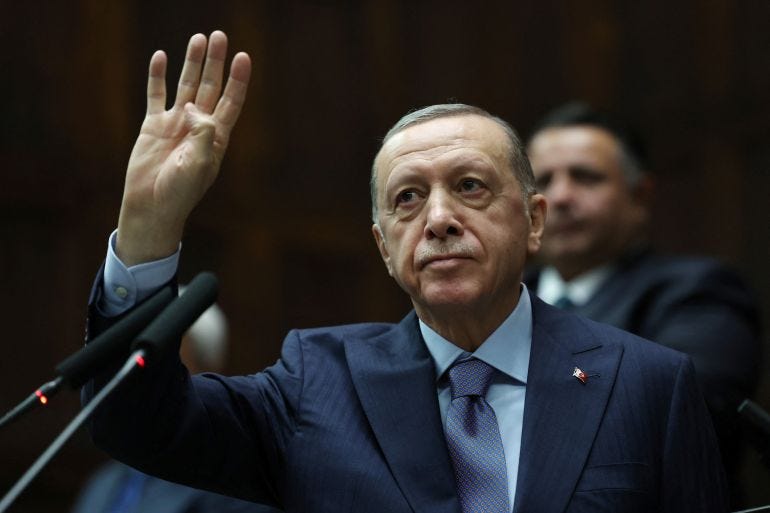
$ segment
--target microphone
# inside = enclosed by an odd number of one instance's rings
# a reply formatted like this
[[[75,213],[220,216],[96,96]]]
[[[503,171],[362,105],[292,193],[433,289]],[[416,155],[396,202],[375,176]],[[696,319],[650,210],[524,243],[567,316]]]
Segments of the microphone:
[[[131,346],[131,352],[141,351],[151,360],[157,359],[168,350],[173,343],[181,338],[183,334],[207,308],[215,302],[218,291],[218,281],[214,274],[207,272],[199,273],[187,286],[184,293],[172,301],[137,337]]]
[[[46,405],[48,401],[60,388],[65,381],[73,388],[77,388],[93,377],[106,366],[117,361],[127,353],[131,342],[143,328],[149,324],[173,299],[172,287],[166,286],[148,298],[85,346],[61,362],[56,368],[57,377],[41,386],[0,419],[0,427],[4,426],[38,405]]]
[[[766,437],[770,440],[770,413],[764,410],[756,403],[748,399],[745,399],[738,408],[738,413]]]
[[[84,376],[93,371],[94,362],[103,362],[112,351],[123,352],[126,341],[145,325],[147,320],[155,318],[136,338],[131,345],[131,355],[119,371],[92,399],[0,501],[0,513],[4,513],[20,494],[80,426],[92,415],[95,410],[116,387],[137,368],[145,367],[144,355],[148,355],[151,360],[161,356],[215,300],[218,292],[218,281],[212,273],[201,273],[192,280],[182,295],[168,302],[171,296],[170,287],[166,287],[167,293],[162,290],[146,302],[139,306],[102,335],[109,341],[108,333],[118,333],[118,324],[123,323],[123,329],[135,332],[128,336],[121,331],[121,335],[110,335],[121,340],[124,344],[110,343],[111,350],[101,349],[89,351],[89,357],[70,358],[62,364],[69,380],[88,380]],[[153,305],[162,310],[160,314],[155,310],[145,306],[141,313],[147,313],[147,318],[134,312],[151,301]],[[92,362],[87,365],[80,362],[85,360]],[[88,344],[93,345],[100,337]],[[65,378],[59,377],[58,384]],[[164,300],[156,298],[160,295]],[[142,322],[136,319],[140,317]]]
[[[172,287],[166,286],[151,296],[129,312],[126,316],[94,339],[83,348],[60,363],[56,368],[57,373],[65,379],[74,389],[81,386],[103,368],[128,354],[131,341],[154,319],[155,319],[174,298]]]

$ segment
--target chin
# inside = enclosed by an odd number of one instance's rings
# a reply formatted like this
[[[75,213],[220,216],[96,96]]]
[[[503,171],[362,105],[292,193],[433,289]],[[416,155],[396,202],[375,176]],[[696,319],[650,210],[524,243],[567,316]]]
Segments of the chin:
[[[483,295],[477,290],[472,290],[467,287],[459,286],[461,287],[432,287],[421,295],[421,301],[427,308],[449,308],[456,309],[469,308],[480,300]]]
[[[585,244],[572,243],[574,244],[561,244],[555,247],[545,248],[541,249],[541,254],[550,262],[572,262],[576,260],[582,260],[587,252]]]

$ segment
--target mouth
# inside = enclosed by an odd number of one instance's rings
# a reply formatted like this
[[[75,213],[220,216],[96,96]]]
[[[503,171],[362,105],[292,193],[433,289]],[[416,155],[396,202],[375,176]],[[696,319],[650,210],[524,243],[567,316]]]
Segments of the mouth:
[[[463,262],[462,261],[470,259],[470,257],[463,255],[437,255],[426,259],[420,263],[419,268],[424,269],[429,267],[432,268],[440,269],[453,267]]]
[[[569,219],[570,220],[564,219],[566,220],[560,220],[552,223],[546,228],[550,234],[567,234],[578,231],[582,228],[582,224],[579,220]]]

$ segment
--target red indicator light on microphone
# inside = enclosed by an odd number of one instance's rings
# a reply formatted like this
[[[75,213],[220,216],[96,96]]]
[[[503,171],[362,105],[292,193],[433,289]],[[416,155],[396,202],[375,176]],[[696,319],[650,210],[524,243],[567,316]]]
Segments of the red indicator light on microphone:
[[[145,362],[144,358],[140,355],[137,355],[135,359],[136,363],[141,367],[143,368],[145,366]]]
[[[45,405],[48,401],[48,398],[39,390],[38,389],[35,393],[35,394],[38,398],[41,404]]]

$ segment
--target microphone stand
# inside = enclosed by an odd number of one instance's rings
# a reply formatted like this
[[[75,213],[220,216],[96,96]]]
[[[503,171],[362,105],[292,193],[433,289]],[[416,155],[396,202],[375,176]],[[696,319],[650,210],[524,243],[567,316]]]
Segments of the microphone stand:
[[[142,302],[82,348],[57,365],[56,370],[58,377],[44,384],[0,419],[0,429],[37,405],[46,405],[51,397],[57,392],[65,382],[73,389],[80,387],[108,364],[120,360],[130,353],[129,347],[132,341],[165,309],[175,296],[175,290],[169,286],[165,286]]]
[[[116,345],[119,350],[126,336],[125,330],[118,330],[118,324],[123,321],[131,322],[132,330],[144,328],[134,340],[131,348],[133,352],[121,369],[90,401],[19,480],[0,502],[0,513],[4,513],[19,495],[37,475],[79,427],[88,419],[103,400],[135,369],[144,367],[147,355],[158,356],[169,349],[175,340],[179,340],[186,329],[215,301],[218,288],[218,281],[212,273],[203,272],[197,275],[189,284],[185,293],[169,303],[163,302],[162,291],[156,294],[158,305],[157,310],[148,308],[147,316],[154,319],[145,328],[143,319],[139,322],[137,312],[144,308],[144,304],[138,307],[123,320],[111,327],[121,336],[114,338],[118,342],[108,344],[109,354],[91,352],[86,360],[87,366],[83,362],[84,358],[75,358],[77,364],[70,365],[71,369],[61,375],[72,375],[75,368],[78,374],[109,356]],[[96,339],[86,349],[96,347]],[[64,362],[60,367],[68,367]]]
[[[140,349],[134,352],[116,374],[64,429],[61,433],[0,501],[0,513],[6,512],[7,508],[16,500],[21,493],[40,472],[73,434],[91,416],[95,410],[112,391],[132,373],[135,369],[144,367],[145,351]]]
[[[770,469],[770,414],[757,404],[749,399],[744,399],[736,410],[742,423],[748,428],[748,438],[754,447],[760,454],[760,460],[769,471]],[[770,511],[770,505],[767,505],[734,512],[735,513],[750,513]]]
[[[749,439],[760,454],[760,459],[767,469],[770,470],[770,414],[756,403],[746,398],[737,409],[740,418],[747,427],[750,428]]]

